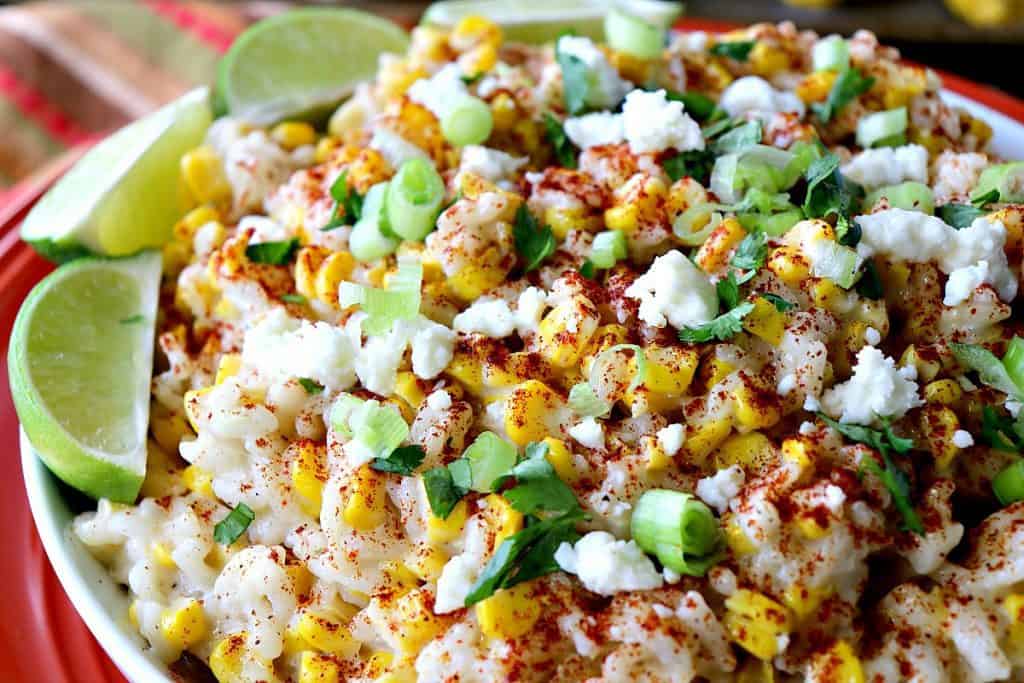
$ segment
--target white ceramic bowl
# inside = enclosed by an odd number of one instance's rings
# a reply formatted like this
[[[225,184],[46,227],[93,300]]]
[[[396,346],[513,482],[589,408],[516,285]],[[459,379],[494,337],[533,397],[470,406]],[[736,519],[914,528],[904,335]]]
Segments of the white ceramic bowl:
[[[98,641],[124,675],[134,683],[173,683],[162,663],[147,652],[144,641],[127,620],[129,600],[126,591],[109,578],[105,570],[70,532],[69,528],[73,515],[53,476],[33,453],[23,431],[21,437],[22,467],[32,514],[43,545],[57,576],[74,606]],[[964,107],[990,124],[994,131],[992,150],[1007,158],[1024,159],[1024,125],[998,112],[955,93],[944,92],[945,99],[952,104]]]

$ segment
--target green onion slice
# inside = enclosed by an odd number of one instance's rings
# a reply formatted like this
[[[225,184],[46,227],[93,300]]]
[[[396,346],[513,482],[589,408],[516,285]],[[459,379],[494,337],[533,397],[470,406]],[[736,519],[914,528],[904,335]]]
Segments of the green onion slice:
[[[818,41],[814,46],[812,50],[813,67],[815,71],[830,71],[841,72],[848,67],[850,59],[850,52],[848,42],[839,35],[830,35]]]
[[[400,244],[399,240],[384,234],[383,227],[386,221],[385,204],[389,183],[383,182],[371,187],[364,200],[361,217],[355,224],[349,239],[349,248],[354,257],[361,261],[375,261],[394,252]]]
[[[348,394],[340,394],[336,400],[330,414],[332,425],[339,434],[357,441],[378,458],[385,458],[400,445],[409,436],[409,426],[394,406],[381,404],[378,400],[363,400]]]
[[[880,188],[869,193],[865,199],[865,207],[874,207],[884,196],[891,208],[898,208],[910,211],[918,211],[926,214],[933,215],[935,208],[934,193],[927,185],[913,181]]]
[[[627,257],[628,253],[626,235],[620,230],[611,230],[599,233],[594,237],[590,259],[595,267],[605,269],[613,267],[616,262]]]
[[[610,413],[611,407],[605,400],[598,397],[589,383],[585,382],[579,382],[571,388],[568,400],[568,406],[575,414],[585,417],[602,417]]]
[[[229,514],[214,526],[214,541],[224,545],[229,545],[233,543],[244,533],[255,518],[255,513],[244,503],[239,503]]]
[[[399,258],[397,271],[393,276],[387,289],[380,289],[344,281],[339,288],[339,303],[342,308],[358,304],[367,315],[362,325],[363,331],[372,336],[383,334],[389,331],[397,320],[414,319],[419,313],[421,301],[422,265],[418,260],[411,258]]]
[[[515,446],[491,432],[483,432],[476,439],[465,451],[462,457],[468,464],[468,482],[455,482],[462,484],[468,484],[467,488],[484,493],[492,491],[494,482],[515,466],[518,453]]]
[[[1024,338],[1014,336],[1009,343],[1005,354],[1001,360],[1010,378],[1017,387],[1024,387]]]
[[[617,8],[613,8],[605,17],[604,27],[606,39],[609,46],[618,51],[630,54],[642,59],[652,59],[660,56],[665,44],[665,31],[660,27],[648,23]]]
[[[444,181],[429,160],[416,158],[404,162],[398,172],[391,181],[386,196],[386,209],[390,227],[398,236],[410,241],[422,241],[434,228],[436,219],[444,200],[445,190]]]
[[[1014,203],[1024,202],[1024,162],[1011,162],[992,166],[983,171],[979,178],[977,186],[972,194],[972,198],[977,198],[985,196],[994,190],[999,192],[999,202]]]
[[[857,125],[856,140],[858,145],[864,148],[876,146],[881,146],[881,142],[896,138],[906,132],[908,125],[908,114],[906,106],[894,109],[875,113],[864,116],[859,120]]]
[[[1000,503],[1005,506],[1024,499],[1024,460],[1018,460],[997,473],[992,482],[993,492]]]
[[[481,144],[488,139],[493,128],[493,117],[490,109],[486,102],[476,97],[469,95],[459,96],[455,102],[451,103],[441,120],[442,135],[452,144],[458,146]]]
[[[680,574],[702,577],[721,557],[723,545],[723,536],[717,519],[707,505],[688,493],[663,489],[653,489],[645,492],[635,504],[631,522],[631,536],[641,549],[656,556],[662,565]]]

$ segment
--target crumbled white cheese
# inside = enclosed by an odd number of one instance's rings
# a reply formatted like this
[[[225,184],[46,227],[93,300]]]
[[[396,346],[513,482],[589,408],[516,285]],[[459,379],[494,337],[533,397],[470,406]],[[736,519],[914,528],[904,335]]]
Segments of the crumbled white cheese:
[[[972,434],[964,430],[956,430],[953,435],[952,441],[955,446],[959,448],[967,448],[975,444]]]
[[[633,84],[621,77],[602,52],[589,37],[566,35],[558,39],[557,52],[574,57],[582,62],[587,68],[588,86],[586,104],[596,109],[607,109],[615,107],[629,91],[633,89]]]
[[[793,373],[785,373],[779,380],[777,386],[777,393],[782,396],[787,396],[797,387],[797,376]]]
[[[652,562],[632,540],[622,541],[605,531],[593,531],[582,537],[574,546],[563,542],[555,553],[554,559],[564,571],[577,575],[584,587],[593,592],[606,596],[625,591],[658,589],[663,585],[663,579]]]
[[[438,389],[426,397],[427,404],[430,409],[436,412],[440,412],[449,409],[452,404],[451,396],[448,392],[442,389]]]
[[[864,337],[865,335],[865,340],[869,345],[876,346],[881,342],[881,336],[880,332],[873,327],[869,327],[865,330]]]
[[[668,101],[665,90],[650,92],[638,89],[631,92],[626,96],[622,114],[625,137],[633,154],[639,154],[674,149],[680,151],[703,150],[706,145],[700,126],[684,112],[683,103],[678,101]]]
[[[898,419],[911,409],[924,404],[918,395],[918,384],[912,380],[917,376],[913,366],[897,368],[893,359],[887,357],[878,349],[872,346],[865,346],[858,353],[852,376],[849,380],[832,388],[825,393],[821,402],[825,412],[845,423],[870,425],[880,417]]]
[[[434,379],[447,367],[453,356],[456,336],[454,332],[445,326],[421,316],[415,321],[414,331],[411,341],[411,357],[413,374],[422,379]]]
[[[520,337],[525,337],[536,333],[547,305],[547,296],[539,287],[528,287],[519,296],[515,313],[515,319],[516,327]]]
[[[685,426],[677,423],[668,425],[668,426],[659,430],[656,434],[657,441],[660,448],[669,456],[673,456],[679,451],[683,444],[685,439]]]
[[[452,104],[462,97],[468,94],[467,84],[462,80],[463,74],[461,67],[455,63],[449,63],[432,76],[415,81],[408,89],[406,93],[409,99],[431,111],[439,120],[443,118]]]
[[[737,497],[745,481],[745,474],[741,466],[735,465],[719,470],[713,475],[699,480],[696,489],[698,497],[721,514],[728,510],[730,501]]]
[[[588,418],[575,425],[568,430],[569,435],[579,443],[587,448],[596,449],[600,449],[604,447],[604,430],[603,425],[594,418]]]
[[[454,317],[453,324],[453,329],[465,333],[477,333],[492,338],[501,338],[511,335],[516,329],[516,319],[508,303],[501,299],[493,299],[483,298],[478,300],[465,310]]]
[[[906,145],[899,147],[885,147],[865,150],[856,155],[841,168],[843,175],[855,181],[869,190],[910,181],[928,183],[928,150],[921,145]]]
[[[459,179],[465,173],[470,173],[494,183],[501,183],[514,177],[518,170],[528,162],[528,157],[516,157],[501,151],[478,145],[468,145],[462,149],[458,175]]]
[[[815,396],[808,394],[805,398],[803,406],[803,410],[810,412],[817,412],[821,410],[821,406],[819,400]]]
[[[375,393],[386,396],[393,393],[399,367],[404,357],[406,349],[411,346],[412,372],[421,379],[434,379],[451,362],[456,335],[452,330],[421,315],[414,319],[397,321],[389,332],[369,337],[362,343],[361,326],[366,314],[357,313],[346,322],[345,333],[357,350],[355,361],[355,371],[364,387]]]
[[[300,321],[289,316],[283,308],[275,308],[246,332],[243,345],[242,358],[245,365],[255,368],[271,382],[304,377],[316,381],[331,391],[348,389],[354,384],[356,376],[354,370],[355,350],[342,329],[323,322]]]
[[[862,239],[858,246],[858,252],[865,256],[879,254],[895,259],[916,262],[935,261],[943,272],[951,274],[958,270],[985,263],[983,268],[959,273],[951,286],[947,283],[946,300],[958,303],[965,289],[980,275],[985,274],[985,281],[993,286],[1003,301],[1010,301],[1017,295],[1018,281],[1008,264],[1004,247],[1006,240],[1006,229],[1000,221],[992,221],[984,217],[978,218],[968,227],[961,230],[954,229],[939,218],[915,211],[894,208],[857,217],[856,221],[862,230]]]
[[[831,512],[836,513],[841,509],[846,499],[846,495],[842,488],[832,484],[828,484],[825,488],[824,495],[824,501],[826,506]]]
[[[948,277],[945,290],[943,302],[945,306],[954,306],[969,299],[975,290],[982,285],[993,281],[988,261],[982,260],[976,264],[953,270]]]
[[[654,260],[648,271],[632,283],[625,291],[625,296],[640,300],[639,318],[651,327],[665,327],[668,323],[679,329],[708,322],[718,315],[718,299],[716,289],[704,273],[678,250],[672,250]]]
[[[625,140],[624,122],[622,115],[605,112],[595,112],[579,117],[569,118],[564,121],[563,126],[567,136],[578,148],[585,149],[596,146],[618,144]]]
[[[476,580],[480,570],[479,559],[466,552],[451,558],[445,565],[438,580],[434,608],[435,614],[446,614],[464,607],[466,597]]]
[[[397,169],[406,161],[417,158],[428,159],[427,154],[421,148],[388,129],[377,127],[368,146],[380,153],[393,169]]]
[[[247,215],[240,219],[237,226],[237,232],[244,233],[251,229],[252,233],[249,239],[249,244],[254,244],[287,240],[290,236],[284,226],[272,219],[265,216],[253,215]]]
[[[808,421],[804,421],[799,425],[798,432],[802,435],[807,435],[811,434],[816,431],[816,427],[815,423]]]
[[[775,90],[769,82],[759,76],[747,76],[734,81],[722,94],[719,104],[730,116],[739,117],[749,115],[762,119],[766,119],[777,113],[788,112],[797,113],[802,117],[806,110],[804,104],[794,93]]]

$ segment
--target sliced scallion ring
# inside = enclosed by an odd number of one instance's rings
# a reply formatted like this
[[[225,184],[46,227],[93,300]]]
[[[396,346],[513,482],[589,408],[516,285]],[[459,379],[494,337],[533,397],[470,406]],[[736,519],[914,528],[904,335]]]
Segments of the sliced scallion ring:
[[[435,221],[444,199],[445,193],[444,182],[431,162],[425,159],[417,158],[404,162],[398,172],[390,182],[386,197],[387,213],[390,227],[399,236],[410,241],[421,241],[434,229]]]
[[[473,490],[484,493],[490,492],[495,481],[510,470],[516,464],[517,448],[492,432],[482,432],[464,452],[462,457],[469,465],[469,487]]]
[[[880,146],[897,141],[899,136],[904,136],[908,126],[908,115],[906,107],[894,109],[875,113],[864,116],[859,120],[857,125],[856,140],[858,145],[866,149],[871,147]]]
[[[815,71],[828,71],[841,72],[849,66],[850,52],[848,42],[839,35],[831,35],[819,40],[814,46],[812,50],[813,67]]]
[[[463,95],[449,105],[441,120],[441,126],[444,137],[452,144],[458,146],[481,144],[488,139],[493,128],[493,115],[487,103],[476,97],[469,95]]]
[[[723,536],[717,519],[707,505],[688,493],[663,489],[653,489],[645,492],[635,504],[631,520],[631,537],[645,552],[655,555],[662,565],[680,574],[695,576],[703,576],[711,566],[720,559],[723,545]]]
[[[349,249],[353,256],[359,261],[374,261],[391,254],[398,248],[400,241],[383,233],[384,211],[385,198],[388,192],[388,183],[384,182],[371,187],[365,198],[360,220],[356,222],[349,237]]]
[[[988,167],[981,174],[976,187],[972,193],[972,198],[981,197],[996,189],[999,193],[999,202],[1010,203],[1024,202],[1024,162],[1011,162]]]
[[[993,491],[1000,503],[1005,506],[1024,499],[1024,460],[1017,460],[998,473],[992,480]]]
[[[934,193],[929,186],[916,182],[906,182],[901,184],[883,187],[875,190],[868,194],[864,202],[865,207],[874,207],[883,197],[887,200],[890,208],[897,208],[912,211],[917,211],[931,215],[935,209]]]
[[[599,233],[595,236],[592,245],[590,260],[595,267],[605,269],[613,267],[617,261],[624,259],[628,254],[627,242],[625,233],[620,230],[611,230]]]
[[[708,203],[691,207],[678,216],[673,223],[673,231],[680,243],[686,246],[700,246],[707,238],[722,222],[721,205]]]

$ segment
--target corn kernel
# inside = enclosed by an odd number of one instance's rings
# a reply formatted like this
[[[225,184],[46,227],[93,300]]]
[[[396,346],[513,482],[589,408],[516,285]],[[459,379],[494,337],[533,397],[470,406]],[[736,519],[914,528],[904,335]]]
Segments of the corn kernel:
[[[413,550],[406,556],[404,564],[419,580],[426,581],[436,580],[439,576],[448,558],[445,553],[435,545],[420,542],[416,544]]]
[[[213,498],[214,494],[212,488],[212,474],[194,465],[190,465],[182,471],[182,481],[186,488],[191,491],[208,498]]]
[[[570,231],[594,231],[600,229],[601,225],[600,219],[590,216],[586,207],[550,207],[545,210],[544,221],[551,229],[557,240],[564,240]]]
[[[759,659],[768,660],[778,654],[778,636],[789,632],[791,619],[787,608],[764,595],[747,589],[739,589],[727,598],[725,603],[727,610],[725,625],[732,639],[738,644]]]
[[[220,221],[222,215],[213,207],[204,205],[193,209],[187,213],[184,217],[175,224],[173,231],[175,238],[181,241],[191,243],[196,232],[207,223]]]
[[[500,132],[506,132],[512,129],[519,120],[519,116],[515,101],[508,93],[500,92],[491,101],[490,106],[493,120],[494,130]]]
[[[765,466],[771,462],[775,454],[775,450],[770,440],[762,433],[758,431],[754,431],[744,434],[734,434],[728,438],[719,446],[715,459],[715,465],[720,469],[734,465],[757,469]]]
[[[352,490],[343,512],[343,518],[347,524],[360,531],[369,531],[382,524],[387,515],[387,498],[385,490],[383,477],[366,464],[359,467],[352,481]]]
[[[431,514],[427,517],[427,531],[429,540],[433,543],[441,544],[451,542],[460,536],[467,520],[468,508],[466,501],[461,499],[454,507],[446,519],[442,519]]]
[[[799,288],[802,282],[810,278],[810,264],[806,257],[796,247],[788,246],[781,246],[772,250],[765,266],[783,282],[790,287]]]
[[[699,424],[691,424],[687,426],[687,433],[683,448],[691,461],[695,463],[700,463],[717,447],[727,438],[732,428],[732,420],[728,418],[715,418]]]
[[[481,264],[467,264],[450,277],[447,281],[448,288],[460,301],[469,302],[479,298],[483,292],[500,284],[505,278],[507,271],[494,262],[497,251],[489,250],[483,256]]]
[[[1024,206],[1018,205],[1007,206],[989,214],[988,220],[992,222],[1000,221],[1004,226],[1007,234],[1005,247],[1009,251],[1019,250],[1024,244]]]
[[[646,370],[643,380],[644,385],[652,391],[665,394],[681,394],[685,392],[691,383],[699,361],[699,355],[696,351],[679,347],[671,347],[652,345],[645,350]]]
[[[815,306],[829,310],[834,310],[846,297],[846,293],[832,280],[828,278],[815,278],[810,282],[809,293],[812,301]]]
[[[469,77],[473,77],[491,70],[496,64],[498,60],[498,55],[496,46],[486,43],[482,43],[464,53],[458,58],[457,63],[461,69],[463,74]]]
[[[481,360],[468,353],[457,349],[451,361],[445,370],[445,374],[457,381],[472,395],[476,397],[482,397],[484,388],[483,367]]]
[[[416,653],[428,642],[440,633],[445,628],[444,624],[433,612],[431,605],[432,601],[428,602],[428,593],[422,589],[416,589],[401,596],[395,600],[394,610],[394,617],[397,623],[402,625],[400,632],[396,633],[398,647],[401,652],[409,654]]]
[[[940,471],[946,471],[960,450],[953,442],[952,438],[954,433],[960,428],[960,422],[957,416],[949,407],[939,404],[927,404],[921,412],[921,429],[932,453],[935,458],[936,466]]]
[[[828,526],[823,526],[819,520],[815,517],[800,515],[795,520],[796,525],[801,534],[808,539],[813,540],[818,540],[828,535]]]
[[[499,546],[504,539],[520,531],[523,527],[524,519],[523,514],[515,510],[505,498],[498,494],[490,494],[484,499],[487,504],[482,516],[488,527],[494,531],[494,547]]]
[[[160,630],[165,639],[176,649],[183,650],[200,642],[204,639],[208,631],[207,621],[201,603],[197,600],[192,599],[187,601],[183,606],[166,610],[160,618]]]
[[[1024,653],[1024,593],[1011,593],[1004,598],[1002,605],[1003,611],[1009,621],[1009,632],[1007,642],[1013,653]]]
[[[312,299],[317,297],[316,279],[318,271],[330,253],[326,248],[318,245],[309,245],[301,248],[297,253],[294,269],[294,275],[296,291],[303,296]]]
[[[308,440],[292,442],[287,449],[286,456],[291,458],[290,473],[293,488],[300,498],[299,502],[304,511],[315,519],[319,519],[322,502],[322,491],[327,480],[326,461],[326,450],[324,446]]]
[[[563,404],[562,398],[545,384],[537,380],[529,380],[514,388],[506,399],[504,415],[504,424],[505,430],[511,441],[517,445],[524,446],[532,442],[541,440],[555,430],[551,428],[550,421],[557,417],[558,408]]]
[[[323,653],[344,657],[354,654],[359,649],[359,644],[344,625],[326,615],[310,611],[306,611],[301,614],[296,625],[296,632],[309,646]]]
[[[133,600],[129,606],[127,613],[129,621],[134,628],[139,628],[138,611],[138,600]]]
[[[722,221],[720,225],[714,229],[699,249],[694,261],[701,269],[708,273],[714,272],[726,266],[731,253],[747,234],[737,219],[731,217]]]
[[[210,203],[219,203],[229,201],[232,196],[232,188],[229,182],[221,160],[212,147],[204,145],[187,152],[181,159],[180,166],[181,172],[185,185],[196,202],[201,204]]]
[[[176,566],[175,562],[169,550],[165,544],[161,542],[155,542],[150,545],[151,555],[156,563],[164,567],[171,568]]]
[[[798,582],[790,585],[783,594],[783,602],[794,614],[800,620],[804,620],[816,611],[824,600],[831,595],[833,591],[830,587],[820,588],[809,588]]]
[[[377,651],[370,654],[366,661],[364,666],[363,675],[366,677],[375,679],[384,675],[394,660],[394,656],[391,652],[383,651]]]
[[[810,475],[813,470],[813,463],[807,443],[803,439],[792,438],[783,440],[781,446],[781,453],[784,461],[790,463],[796,467],[798,472],[798,479],[804,479]]]
[[[755,74],[762,76],[769,77],[788,69],[790,65],[790,58],[786,51],[781,48],[764,41],[757,41],[748,56],[748,60]]]
[[[925,382],[931,382],[938,374],[942,369],[942,363],[937,358],[924,358],[914,345],[910,345],[904,351],[900,358],[899,366],[903,366],[912,365],[917,372],[918,380]]]
[[[736,388],[733,394],[733,400],[737,425],[745,429],[761,429],[773,426],[781,419],[781,413],[775,393],[753,386],[749,381],[745,381]]]
[[[927,402],[945,405],[952,405],[959,401],[962,395],[962,390],[959,384],[955,380],[949,379],[943,379],[928,383],[924,388],[924,395]]]
[[[338,683],[341,674],[340,667],[331,658],[309,651],[304,651],[301,656],[300,663],[299,683]]]
[[[449,44],[456,50],[461,52],[483,43],[496,47],[500,45],[503,39],[501,27],[486,17],[479,15],[467,15],[456,24],[449,36]]]
[[[209,665],[214,677],[221,683],[243,683],[242,674],[244,660],[247,650],[247,642],[248,634],[243,631],[231,635],[218,642],[210,654]]]
[[[556,367],[565,368],[577,365],[590,339],[596,331],[599,323],[597,312],[586,298],[581,296],[575,297],[555,307],[540,322],[537,337],[537,348],[541,355]]]
[[[397,374],[396,381],[395,394],[404,401],[415,411],[425,399],[426,395],[414,373],[410,371],[402,371]]]
[[[739,556],[752,554],[756,550],[756,546],[739,525],[737,521],[734,519],[724,526],[724,534],[726,542],[733,554]]]
[[[810,665],[809,679],[827,681],[831,683],[865,683],[865,677],[860,659],[855,655],[850,645],[846,641],[838,640],[828,650],[815,656]]]
[[[502,639],[511,639],[523,636],[530,632],[541,615],[541,603],[533,597],[529,584],[521,583],[511,588],[498,591],[488,598],[476,604],[475,611],[478,622],[484,635],[489,638]]]
[[[778,346],[781,342],[784,335],[787,318],[786,314],[780,311],[769,301],[762,297],[757,297],[754,302],[754,308],[743,320],[743,326],[747,331],[774,346]]]
[[[316,133],[312,125],[306,122],[286,121],[274,126],[270,132],[270,137],[280,146],[288,150],[293,150],[299,147],[315,144],[316,138]]]
[[[215,384],[220,385],[228,378],[237,375],[242,365],[242,359],[241,354],[235,353],[231,353],[222,355],[218,364],[218,368],[215,377]]]
[[[796,87],[795,92],[802,101],[809,104],[826,100],[838,76],[834,71],[818,71],[805,76]]]
[[[334,252],[324,260],[317,271],[314,285],[315,295],[319,300],[332,306],[337,306],[339,285],[350,278],[356,263],[351,254],[347,252]]]
[[[564,441],[549,436],[544,438],[543,441],[548,447],[546,458],[555,470],[558,477],[567,483],[572,484],[578,479],[579,475],[574,464],[572,454],[566,445]]]
[[[201,389],[185,391],[184,400],[184,412],[193,431],[198,433],[198,429],[197,424],[200,418],[200,408],[199,403],[200,399],[211,391],[213,387],[206,387]]]

